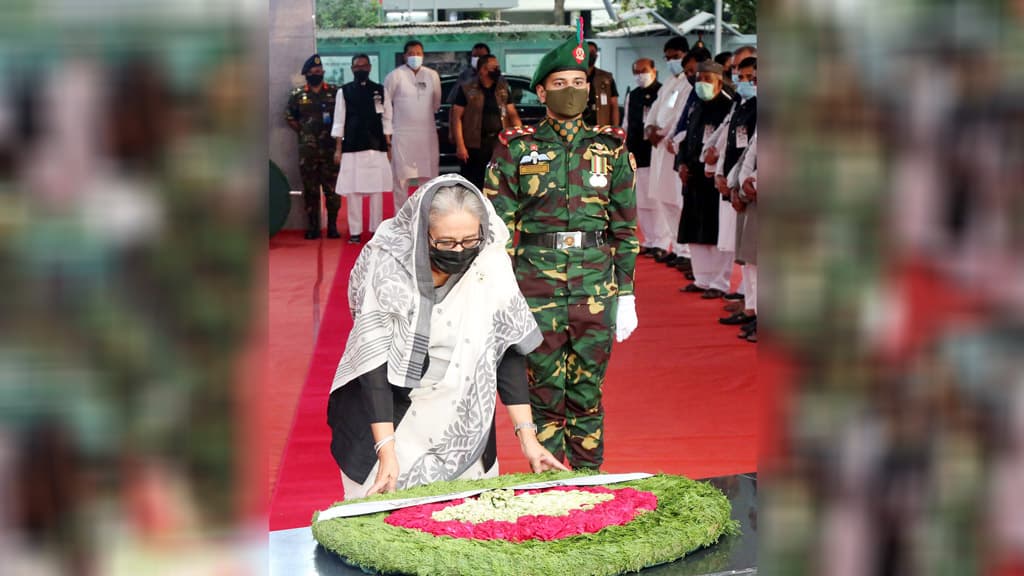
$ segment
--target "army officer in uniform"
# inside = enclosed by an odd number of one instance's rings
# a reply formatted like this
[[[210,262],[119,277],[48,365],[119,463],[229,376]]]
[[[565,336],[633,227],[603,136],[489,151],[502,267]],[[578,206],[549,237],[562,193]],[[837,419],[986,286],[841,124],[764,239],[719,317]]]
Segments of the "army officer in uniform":
[[[517,281],[543,333],[544,342],[528,356],[531,402],[540,442],[559,459],[565,455],[573,468],[598,468],[603,462],[604,432],[601,388],[614,337],[622,342],[637,326],[633,292],[633,273],[638,250],[634,180],[634,163],[625,146],[625,132],[613,126],[588,126],[580,119],[588,104],[587,53],[579,40],[570,40],[543,56],[531,85],[547,108],[547,117],[535,127],[510,128],[502,133],[487,175],[485,191],[510,231],[519,230],[519,240],[513,251]]]
[[[315,54],[306,59],[301,71],[306,79],[306,85],[292,92],[286,107],[286,122],[298,134],[300,171],[307,221],[306,239],[317,239],[321,236],[320,209],[320,193],[324,193],[328,219],[328,237],[339,238],[336,221],[341,202],[334,190],[338,172],[334,162],[335,142],[331,134],[337,88],[323,81],[324,71],[319,55]]]

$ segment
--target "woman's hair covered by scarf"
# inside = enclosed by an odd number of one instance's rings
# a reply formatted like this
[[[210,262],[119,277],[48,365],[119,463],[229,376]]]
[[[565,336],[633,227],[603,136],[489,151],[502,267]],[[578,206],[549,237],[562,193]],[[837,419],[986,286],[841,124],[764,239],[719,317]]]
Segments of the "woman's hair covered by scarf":
[[[465,212],[475,215],[480,222],[486,222],[488,217],[487,211],[479,194],[463,186],[456,185],[439,188],[435,193],[430,204],[429,221],[432,224],[442,217],[459,212]]]

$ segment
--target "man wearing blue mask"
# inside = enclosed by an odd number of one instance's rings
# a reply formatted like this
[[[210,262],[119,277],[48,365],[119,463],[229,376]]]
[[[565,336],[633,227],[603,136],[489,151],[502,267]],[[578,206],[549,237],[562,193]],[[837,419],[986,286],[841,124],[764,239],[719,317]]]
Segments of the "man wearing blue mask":
[[[651,202],[650,209],[660,217],[658,221],[650,223],[653,230],[647,242],[650,249],[644,254],[654,257],[657,261],[668,263],[689,255],[682,247],[675,244],[674,240],[682,204],[681,186],[674,169],[674,154],[669,148],[669,132],[675,125],[692,89],[683,72],[683,60],[689,51],[688,41],[682,36],[669,39],[665,44],[663,50],[668,73],[644,121],[644,136],[652,145],[649,183],[647,195]]]
[[[718,249],[719,212],[722,199],[715,187],[713,178],[704,172],[704,162],[701,157],[705,144],[710,141],[718,127],[724,122],[732,107],[733,100],[723,89],[722,66],[708,59],[698,67],[698,78],[694,88],[700,100],[695,106],[677,156],[680,180],[684,185],[684,207],[679,226],[677,242],[689,244],[690,248],[694,282],[681,290],[688,293],[701,293],[704,299],[720,298],[728,291],[732,258]]]
[[[722,130],[722,135],[714,145],[709,147],[705,162],[715,166],[715,184],[724,201],[733,204],[720,212],[720,228],[719,249],[736,253],[736,262],[744,266],[740,294],[728,295],[729,299],[750,293],[747,263],[741,252],[749,254],[750,250],[742,251],[740,240],[745,223],[746,202],[741,201],[739,189],[742,183],[731,173],[739,169],[738,165],[749,146],[756,130],[757,112],[756,94],[757,90],[757,59],[749,56],[737,64],[734,75],[735,82],[736,100],[726,129]],[[756,321],[756,312],[751,302],[745,302],[743,308],[734,312],[731,316],[720,318],[720,324],[748,326]]]
[[[625,99],[625,113],[623,127],[627,135],[627,147],[633,154],[637,165],[635,186],[637,199],[637,215],[638,225],[643,235],[639,255],[654,255],[659,249],[658,244],[652,240],[658,233],[661,227],[663,209],[657,199],[651,196],[650,181],[651,143],[644,138],[644,123],[662,85],[657,79],[657,72],[654,61],[649,58],[640,58],[633,63],[632,70],[634,74],[635,88],[627,92]]]
[[[415,178],[423,182],[437,176],[439,172],[439,149],[434,115],[441,103],[441,84],[437,72],[424,66],[424,47],[418,40],[410,40],[405,44],[404,51],[405,65],[398,67],[388,74],[384,82],[383,128],[391,154],[394,183],[393,189],[394,207],[396,213],[407,199],[410,181]]]

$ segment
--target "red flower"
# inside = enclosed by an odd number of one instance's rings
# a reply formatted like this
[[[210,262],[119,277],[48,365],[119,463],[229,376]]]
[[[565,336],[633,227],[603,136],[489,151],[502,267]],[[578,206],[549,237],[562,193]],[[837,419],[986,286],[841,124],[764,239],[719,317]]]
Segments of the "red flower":
[[[639,491],[633,488],[612,489],[598,486],[594,487],[557,487],[549,490],[562,491],[576,490],[597,493],[610,493],[614,495],[613,499],[596,504],[589,510],[575,509],[565,516],[542,516],[538,515],[522,516],[515,522],[490,520],[476,524],[459,521],[436,521],[431,517],[434,512],[463,503],[464,499],[401,509],[390,514],[384,521],[390,525],[423,531],[431,534],[483,540],[503,540],[518,542],[534,539],[548,541],[586,533],[595,533],[608,526],[622,525],[631,521],[643,510],[654,510],[657,506],[657,498],[653,493]],[[546,490],[517,491],[515,495],[540,493]]]

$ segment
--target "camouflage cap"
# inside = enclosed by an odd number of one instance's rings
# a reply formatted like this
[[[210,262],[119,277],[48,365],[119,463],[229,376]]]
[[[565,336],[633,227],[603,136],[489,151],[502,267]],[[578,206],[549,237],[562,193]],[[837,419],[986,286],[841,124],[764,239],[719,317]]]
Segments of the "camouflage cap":
[[[306,75],[309,70],[310,69],[315,66],[322,66],[321,57],[317,54],[312,54],[304,63],[301,70],[301,75]]]
[[[535,89],[537,85],[541,84],[548,75],[554,72],[566,70],[579,70],[584,72],[588,71],[587,59],[588,55],[586,49],[581,46],[577,38],[572,38],[545,54],[542,58],[533,76],[530,88]]]

